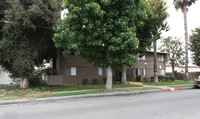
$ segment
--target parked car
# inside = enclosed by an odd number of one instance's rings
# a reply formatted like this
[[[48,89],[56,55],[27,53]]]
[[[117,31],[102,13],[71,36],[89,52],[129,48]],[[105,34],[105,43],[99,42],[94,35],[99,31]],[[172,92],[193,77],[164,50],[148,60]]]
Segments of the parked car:
[[[194,79],[194,86],[195,88],[199,88],[200,86],[200,74],[198,77]]]

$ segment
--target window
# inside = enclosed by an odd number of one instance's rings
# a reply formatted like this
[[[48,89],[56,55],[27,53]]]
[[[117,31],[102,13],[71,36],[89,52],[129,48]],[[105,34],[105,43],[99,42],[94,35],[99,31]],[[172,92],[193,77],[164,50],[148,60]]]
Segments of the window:
[[[69,76],[76,76],[76,67],[67,67],[66,70],[66,74]]]
[[[162,65],[159,65],[159,69],[162,69]]]
[[[158,55],[158,61],[164,61],[164,55]]]
[[[145,69],[136,69],[136,75],[146,75],[146,73]]]
[[[138,60],[145,60],[145,55],[143,56],[140,55],[142,54],[138,53]]]
[[[159,75],[165,75],[165,73],[164,69],[160,69],[159,71]]]
[[[98,70],[98,75],[101,76],[106,76],[106,68],[99,67]]]

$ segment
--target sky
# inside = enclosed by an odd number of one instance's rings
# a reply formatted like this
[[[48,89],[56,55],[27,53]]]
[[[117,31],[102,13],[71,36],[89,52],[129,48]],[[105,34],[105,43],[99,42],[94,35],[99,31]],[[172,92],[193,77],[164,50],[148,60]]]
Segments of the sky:
[[[167,32],[163,32],[162,35],[164,38],[170,36],[179,38],[184,44],[184,38],[185,40],[184,33],[184,23],[183,14],[181,10],[179,8],[178,12],[174,7],[173,2],[173,0],[166,0],[168,8],[167,12],[169,13],[169,18],[168,16],[167,21],[170,26],[170,30]],[[189,10],[187,14],[188,32],[188,37],[192,34],[192,30],[193,30],[198,27],[200,27],[200,1],[197,1],[196,3],[189,7]],[[192,63],[191,54],[189,51],[189,66],[193,65]]]

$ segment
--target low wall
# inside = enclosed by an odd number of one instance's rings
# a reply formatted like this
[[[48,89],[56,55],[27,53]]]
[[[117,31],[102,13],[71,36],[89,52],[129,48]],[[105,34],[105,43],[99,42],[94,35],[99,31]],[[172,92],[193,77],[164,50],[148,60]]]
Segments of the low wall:
[[[46,80],[47,85],[63,85],[63,75],[47,75],[47,82]]]

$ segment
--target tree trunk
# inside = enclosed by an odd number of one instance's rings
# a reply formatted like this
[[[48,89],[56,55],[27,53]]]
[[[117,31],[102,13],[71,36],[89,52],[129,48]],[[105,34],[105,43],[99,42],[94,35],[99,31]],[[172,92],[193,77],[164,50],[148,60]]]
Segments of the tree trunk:
[[[125,67],[123,68],[122,77],[122,84],[127,84],[127,75],[126,77],[127,68]]]
[[[106,89],[112,89],[112,69],[110,64],[107,68],[107,72],[106,83]]]
[[[112,89],[112,70],[111,65],[108,65],[106,72],[107,75],[106,80],[106,89]],[[107,60],[108,59],[110,55],[108,50],[106,55],[107,56]]]
[[[186,52],[185,65],[185,79],[183,80],[188,81],[189,77],[188,76],[188,39],[187,24],[187,13],[186,0],[184,0],[184,7],[183,12],[184,18],[184,22],[185,36],[185,48]]]
[[[28,88],[28,79],[23,77],[21,77],[20,80],[20,88],[23,89],[24,89]]]
[[[174,77],[174,67],[175,67],[173,63],[172,65],[172,77]]]
[[[154,82],[158,82],[158,75],[157,62],[157,44],[156,40],[153,41],[154,53]]]

